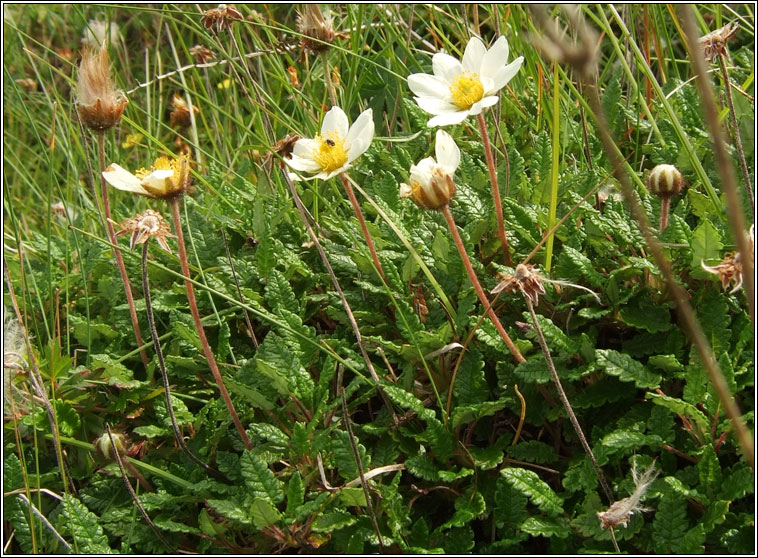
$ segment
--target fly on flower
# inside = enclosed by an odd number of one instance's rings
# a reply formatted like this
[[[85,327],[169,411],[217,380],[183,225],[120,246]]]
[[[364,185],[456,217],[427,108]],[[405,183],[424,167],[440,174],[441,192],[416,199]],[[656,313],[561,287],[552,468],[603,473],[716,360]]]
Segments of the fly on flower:
[[[457,124],[463,121],[467,116],[480,114],[484,108],[494,105],[498,100],[497,94],[517,73],[523,62],[523,57],[519,57],[510,63],[506,64],[509,54],[508,41],[501,35],[488,51],[481,39],[474,37],[467,44],[461,61],[445,53],[436,53],[432,59],[433,75],[421,73],[413,74],[407,77],[409,87],[416,96],[415,100],[423,110],[435,116],[426,124],[431,127]]]
[[[285,158],[285,162],[297,172],[310,174],[305,180],[316,178],[326,180],[348,169],[355,160],[368,149],[374,135],[374,123],[371,109],[364,110],[350,127],[346,113],[340,108],[335,106],[325,114],[320,133],[314,138],[301,138],[294,144],[290,158]],[[293,178],[300,178],[295,174]]]

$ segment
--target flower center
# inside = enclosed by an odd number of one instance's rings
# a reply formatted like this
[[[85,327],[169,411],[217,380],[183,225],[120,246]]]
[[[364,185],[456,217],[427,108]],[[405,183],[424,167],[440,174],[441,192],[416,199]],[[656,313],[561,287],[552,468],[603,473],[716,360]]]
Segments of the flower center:
[[[462,110],[470,109],[473,104],[481,100],[484,95],[484,89],[477,73],[470,74],[468,73],[462,73],[455,78],[449,89],[452,96],[452,103]]]
[[[329,137],[325,138],[320,135],[316,136],[317,145],[314,150],[313,158],[319,165],[324,172],[332,172],[342,167],[347,163],[348,157],[344,144],[344,140],[336,134],[330,132]]]

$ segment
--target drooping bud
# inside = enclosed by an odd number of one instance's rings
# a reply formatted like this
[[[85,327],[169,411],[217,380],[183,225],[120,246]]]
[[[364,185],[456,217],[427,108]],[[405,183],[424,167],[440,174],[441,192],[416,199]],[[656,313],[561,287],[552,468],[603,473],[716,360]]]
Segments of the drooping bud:
[[[658,230],[662,233],[667,225],[671,197],[680,193],[684,185],[684,181],[680,172],[675,166],[668,164],[659,164],[652,169],[648,176],[646,185],[649,190],[661,198],[660,225]]]
[[[650,172],[647,179],[647,186],[650,191],[661,197],[669,197],[680,193],[684,184],[682,176],[680,172],[675,166],[668,164],[660,164],[653,168]]]
[[[113,82],[110,76],[110,65],[107,49],[104,45],[97,49],[85,48],[82,52],[82,57],[78,76],[76,106],[83,124],[93,130],[101,132],[115,126],[118,122],[128,102],[123,92],[115,89]]]
[[[116,450],[120,456],[124,456],[126,453],[126,446],[127,440],[125,435],[121,433],[112,432],[110,436],[106,431],[94,442],[95,449],[99,452],[108,460],[114,459],[111,441],[111,435],[113,440],[113,444],[116,448]]]

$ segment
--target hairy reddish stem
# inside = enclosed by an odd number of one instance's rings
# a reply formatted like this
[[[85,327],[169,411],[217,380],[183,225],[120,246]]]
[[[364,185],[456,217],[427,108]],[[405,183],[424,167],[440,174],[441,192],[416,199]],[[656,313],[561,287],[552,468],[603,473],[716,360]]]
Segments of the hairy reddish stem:
[[[511,261],[508,242],[505,234],[505,230],[502,203],[499,188],[494,159],[485,121],[482,112],[477,117],[483,141],[485,154],[488,166],[490,177],[495,208],[497,217],[498,227],[498,232],[505,255],[505,261],[506,265],[511,266]]]
[[[352,204],[356,216],[359,221],[364,237],[367,243],[374,263],[382,278],[385,279],[385,275],[381,264],[379,261],[374,245],[367,227],[361,208],[353,190],[347,178],[344,173],[340,173],[340,179],[341,177],[345,189]]]
[[[101,132],[97,134],[100,167],[101,189],[105,218],[106,229],[111,243],[114,247],[113,250],[119,272],[123,283],[129,309],[129,312],[138,347],[142,347],[144,344],[140,329],[131,287],[120,250],[114,246],[118,246],[111,218],[111,214],[106,181],[102,174],[105,170],[105,156],[104,133]],[[140,349],[140,357],[146,369],[148,365],[148,359],[145,350]]]
[[[444,216],[451,231],[454,241],[459,252],[469,277],[481,302],[487,310],[488,315],[505,343],[518,362],[524,362],[525,359],[513,342],[494,311],[491,307],[489,301],[480,284],[471,264],[451,213],[447,204],[440,209]]]
[[[203,351],[220,392],[237,430],[240,435],[245,446],[248,450],[252,450],[252,445],[240,420],[226,388],[206,336],[204,330],[197,306],[193,285],[190,281],[185,280],[188,301],[197,332],[203,347]],[[179,252],[179,259],[181,264],[182,272],[185,277],[191,277],[189,269],[180,216],[179,202],[180,196],[170,198],[169,203],[172,213]]]

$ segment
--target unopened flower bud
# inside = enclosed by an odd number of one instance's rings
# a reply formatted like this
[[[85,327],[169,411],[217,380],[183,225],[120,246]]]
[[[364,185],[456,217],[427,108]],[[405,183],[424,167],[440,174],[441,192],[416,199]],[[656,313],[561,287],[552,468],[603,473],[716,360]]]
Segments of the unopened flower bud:
[[[109,435],[106,431],[94,442],[95,449],[101,453],[107,460],[113,459],[113,452],[111,442],[111,437],[118,453],[121,456],[125,455],[126,451],[126,444],[127,442],[125,434],[113,432]]]
[[[82,53],[78,79],[76,105],[83,124],[93,130],[102,131],[109,129],[117,124],[128,102],[123,92],[115,89],[113,82],[110,76],[110,66],[108,53],[104,44],[100,49],[85,48]]]
[[[650,172],[647,179],[647,186],[650,191],[661,197],[669,197],[680,193],[684,183],[681,173],[675,166],[667,164],[660,164],[653,168]]]
[[[435,153],[437,158],[428,157],[411,166],[409,184],[400,184],[400,197],[411,197],[416,204],[425,209],[439,209],[448,204],[456,192],[456,188],[453,176],[460,163],[460,151],[451,136],[442,130],[438,130],[436,137]]]

